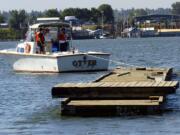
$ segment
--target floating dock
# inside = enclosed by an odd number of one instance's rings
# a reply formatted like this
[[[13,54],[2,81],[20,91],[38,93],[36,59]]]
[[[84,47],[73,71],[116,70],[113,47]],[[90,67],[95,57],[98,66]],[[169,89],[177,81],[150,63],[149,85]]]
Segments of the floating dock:
[[[132,112],[136,111],[144,113],[148,110],[153,110],[153,112],[160,109],[166,98],[166,95],[175,93],[176,89],[179,87],[179,83],[176,81],[171,81],[172,72],[172,68],[167,69],[161,68],[163,69],[157,68],[117,68],[109,73],[102,76],[96,80],[90,83],[65,83],[56,85],[52,89],[52,98],[61,98],[61,109],[62,115],[80,115],[84,116],[95,115],[101,116],[102,115],[109,115],[114,114],[112,115],[128,114]]]

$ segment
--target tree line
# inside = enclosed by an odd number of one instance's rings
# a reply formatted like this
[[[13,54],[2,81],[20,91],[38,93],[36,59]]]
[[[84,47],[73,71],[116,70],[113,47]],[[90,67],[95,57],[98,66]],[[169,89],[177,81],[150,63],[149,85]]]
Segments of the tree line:
[[[31,24],[35,22],[38,17],[58,17],[62,19],[60,20],[64,20],[64,17],[67,16],[74,16],[84,22],[91,21],[92,21],[97,24],[101,22],[101,17],[103,12],[103,14],[105,23],[111,23],[114,19],[113,10],[111,6],[107,4],[102,4],[97,8],[93,8],[89,9],[85,8],[68,8],[63,10],[63,11],[56,9],[49,9],[42,12],[40,11],[31,11],[29,14],[27,11],[23,10],[14,10],[7,12],[1,12],[0,15],[0,23],[2,23],[7,22],[11,28],[18,29],[22,29],[20,28],[25,27],[29,24]]]
[[[13,37],[19,38],[23,38],[23,35],[25,35],[25,31],[27,31],[28,25],[35,23],[37,18],[40,17],[58,17],[62,20],[64,20],[64,17],[67,16],[75,16],[83,22],[91,21],[95,23],[96,24],[100,24],[101,22],[101,17],[103,13],[104,19],[104,23],[113,23],[114,19],[113,10],[111,6],[107,4],[102,4],[97,8],[93,8],[89,9],[85,8],[68,8],[63,10],[63,11],[56,9],[50,9],[43,11],[32,11],[29,13],[25,10],[12,10],[8,12],[6,11],[0,12],[0,23],[8,23],[9,27],[10,30],[0,30],[3,32],[0,32],[0,39],[4,39],[5,36],[3,35],[8,35],[10,33],[12,34],[13,32]]]
[[[102,22],[102,15],[105,24],[112,24],[116,23],[117,24],[122,23],[126,21],[130,24],[134,23],[133,22],[133,18],[136,16],[140,16],[145,15],[158,13],[159,14],[173,14],[180,15],[180,2],[176,2],[171,5],[171,8],[167,9],[160,8],[158,9],[133,9],[135,8],[130,9],[115,10],[112,9],[111,5],[107,4],[103,4],[96,8],[86,9],[88,8],[69,8],[62,10],[54,9],[50,9],[43,11],[32,11],[28,13],[26,10],[20,10],[2,11],[0,13],[0,23],[5,23],[5,22],[9,24],[9,28],[11,29],[11,33],[15,32],[19,36],[23,35],[23,33],[19,35],[19,31],[20,33],[26,31],[29,24],[31,24],[35,23],[36,19],[39,17],[60,17],[63,21],[65,16],[75,16],[83,22],[87,22],[89,21],[93,22],[99,26]],[[3,32],[0,33],[0,38],[3,37],[1,36]]]

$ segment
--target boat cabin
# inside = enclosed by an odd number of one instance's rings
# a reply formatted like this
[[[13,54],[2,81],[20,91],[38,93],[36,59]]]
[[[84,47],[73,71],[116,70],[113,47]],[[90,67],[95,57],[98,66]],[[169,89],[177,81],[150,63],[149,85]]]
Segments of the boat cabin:
[[[71,35],[71,29],[69,24],[68,23],[58,22],[48,22],[44,23],[38,23],[30,26],[29,29],[26,34],[26,39],[22,43],[18,44],[17,49],[16,47],[17,52],[23,53],[27,53],[34,54],[38,53],[38,48],[36,40],[36,34],[39,30],[40,28],[43,32],[44,40],[44,46],[45,54],[50,54],[54,52],[62,52],[67,51],[70,49],[69,46],[69,42]],[[66,30],[65,31],[66,40],[62,42],[60,38],[60,34],[62,30]]]

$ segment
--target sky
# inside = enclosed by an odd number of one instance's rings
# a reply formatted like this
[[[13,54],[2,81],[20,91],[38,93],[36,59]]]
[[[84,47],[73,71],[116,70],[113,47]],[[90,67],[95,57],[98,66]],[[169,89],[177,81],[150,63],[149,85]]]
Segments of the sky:
[[[17,10],[21,9],[25,9],[27,11],[35,10],[38,11],[43,11],[47,9],[57,8],[59,10],[63,10],[63,9],[72,7],[75,8],[77,7],[82,8],[89,8],[93,7],[97,8],[99,5],[104,4],[109,4],[111,5],[113,9],[119,9],[119,10],[123,8],[123,9],[136,8],[159,8],[171,8],[172,3],[179,1],[180,0],[0,0],[0,11],[8,11],[13,9],[17,9]]]

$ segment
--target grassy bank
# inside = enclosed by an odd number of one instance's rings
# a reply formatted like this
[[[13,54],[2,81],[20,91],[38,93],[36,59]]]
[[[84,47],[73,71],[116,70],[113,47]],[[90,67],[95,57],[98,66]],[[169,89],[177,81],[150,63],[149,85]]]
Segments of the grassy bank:
[[[24,38],[25,33],[24,30],[16,30],[9,28],[0,28],[0,40],[4,41],[5,40],[18,40]]]

